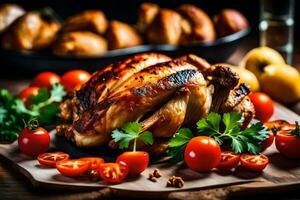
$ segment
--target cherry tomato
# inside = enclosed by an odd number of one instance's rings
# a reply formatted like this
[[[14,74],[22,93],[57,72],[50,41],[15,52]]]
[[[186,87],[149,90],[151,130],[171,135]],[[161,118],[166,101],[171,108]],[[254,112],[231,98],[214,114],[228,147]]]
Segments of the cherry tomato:
[[[268,165],[269,161],[268,157],[262,154],[256,155],[246,154],[242,154],[240,158],[241,166],[242,166],[249,170],[254,171],[259,171],[259,172],[264,170],[267,165]]]
[[[286,156],[290,158],[300,158],[300,139],[293,135],[291,135],[291,131],[293,130],[281,130],[277,132],[275,140],[275,144],[277,149],[281,154]]]
[[[202,172],[208,171],[217,166],[219,163],[221,159],[221,150],[219,144],[213,139],[209,137],[205,136],[199,136],[190,140],[186,147],[184,155],[185,162],[189,168],[190,168],[195,171]]]
[[[285,127],[289,125],[290,125],[290,123],[284,120],[276,120],[272,121],[269,121],[263,124],[272,131],[273,131],[274,134],[274,130],[277,130],[283,128],[281,127]]]
[[[118,157],[116,162],[119,163],[123,164],[124,162],[128,167],[128,174],[131,176],[136,176],[143,172],[148,166],[149,162],[149,155],[147,152],[141,151],[136,151],[134,152],[125,152],[123,153],[119,156]]]
[[[25,154],[29,156],[36,156],[47,151],[49,147],[50,143],[50,138],[49,134],[45,129],[40,127],[35,129],[33,129],[29,127],[23,129],[19,136],[18,141],[19,148],[22,153]]]
[[[102,163],[99,168],[99,172],[101,179],[108,183],[119,183],[123,181],[127,176],[128,172],[128,168],[127,165],[118,163]]]
[[[57,162],[56,165],[57,170],[64,176],[72,177],[76,177],[80,176],[89,170],[91,163],[88,161],[87,161],[76,159],[72,160],[65,160]]]
[[[234,168],[236,168],[239,163],[240,158],[240,154],[235,153],[231,151],[223,151],[221,154],[221,159],[219,163],[216,168],[220,170],[228,171]]]
[[[268,138],[264,140],[261,144],[261,152],[262,152],[264,151],[272,145],[274,140],[274,134],[270,129]]]
[[[69,159],[69,155],[65,153],[61,152],[51,152],[47,153],[44,153],[39,155],[37,159],[38,159],[38,162],[42,165],[52,167],[56,167],[56,163],[63,160],[67,160]]]
[[[39,88],[40,87],[28,87],[26,88],[20,92],[19,97],[24,101],[22,102],[29,103],[29,97],[32,96],[36,96],[38,94]]]
[[[85,157],[78,159],[80,160],[89,161],[91,163],[90,168],[90,170],[98,170],[100,165],[100,164],[104,163],[104,159],[103,159],[99,157]]]
[[[88,81],[91,75],[87,72],[83,70],[73,70],[66,72],[62,77],[62,83],[64,86],[67,92],[71,92],[75,90],[75,89],[83,84]]]
[[[43,72],[39,74],[33,79],[33,80],[30,86],[33,86],[43,88],[51,89],[53,83],[59,83],[61,81],[60,77],[56,74],[52,72]]]
[[[271,98],[267,95],[263,93],[257,92],[251,92],[249,96],[254,106],[255,110],[255,118],[263,122],[263,123],[268,121],[270,119],[274,112],[274,104]]]

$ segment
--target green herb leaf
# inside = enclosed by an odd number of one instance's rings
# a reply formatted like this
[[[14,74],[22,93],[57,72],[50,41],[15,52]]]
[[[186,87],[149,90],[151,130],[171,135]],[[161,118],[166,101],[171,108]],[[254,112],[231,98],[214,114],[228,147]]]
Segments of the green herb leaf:
[[[182,161],[183,157],[184,150],[187,144],[194,136],[191,130],[187,128],[182,128],[178,130],[178,131],[173,137],[170,141],[168,145],[169,145],[168,155],[171,157],[171,161],[176,162]]]
[[[119,148],[122,149],[128,148],[131,141],[134,141],[133,151],[134,150],[135,152],[136,148],[136,143],[137,139],[141,139],[146,145],[153,144],[154,140],[151,132],[147,131],[143,132],[141,132],[142,127],[141,126],[138,122],[126,122],[121,128],[121,130],[117,129],[113,130],[112,133],[112,137],[116,143],[117,142],[119,144]]]

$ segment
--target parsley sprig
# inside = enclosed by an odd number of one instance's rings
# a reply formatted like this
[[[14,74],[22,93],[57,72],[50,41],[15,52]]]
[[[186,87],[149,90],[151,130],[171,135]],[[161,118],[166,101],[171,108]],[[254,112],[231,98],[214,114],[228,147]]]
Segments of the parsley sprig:
[[[182,160],[185,147],[189,140],[196,136],[201,135],[209,136],[213,138],[221,145],[225,143],[230,145],[231,149],[236,153],[249,152],[253,154],[258,154],[260,151],[262,141],[263,141],[268,137],[269,131],[260,121],[243,130],[241,128],[241,124],[243,120],[243,116],[235,112],[227,113],[222,115],[212,112],[205,118],[203,118],[197,122],[197,128],[198,132],[197,135],[193,135],[189,129],[183,128],[179,130],[169,142],[169,149],[168,153],[171,157],[173,161],[178,161]]]
[[[136,144],[138,139],[142,140],[146,145],[153,144],[154,140],[151,132],[149,131],[142,132],[142,128],[140,123],[136,122],[128,122],[124,124],[120,130],[118,129],[113,130],[112,133],[112,137],[116,143],[117,142],[119,144],[119,148],[122,149],[128,148],[131,141],[133,141],[133,151],[136,151]]]
[[[19,134],[26,124],[28,124],[32,119],[36,119],[41,124],[46,125],[50,125],[56,122],[58,118],[59,110],[56,104],[62,101],[66,93],[63,86],[59,84],[53,84],[50,92],[46,89],[39,89],[37,96],[30,96],[30,105],[26,106],[22,100],[18,97],[13,96],[8,90],[2,89],[0,91],[0,142],[11,142],[17,139]]]

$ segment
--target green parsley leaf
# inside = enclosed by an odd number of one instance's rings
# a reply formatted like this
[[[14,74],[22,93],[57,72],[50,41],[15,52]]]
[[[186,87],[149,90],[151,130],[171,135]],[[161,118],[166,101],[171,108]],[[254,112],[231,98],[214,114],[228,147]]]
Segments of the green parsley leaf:
[[[137,150],[136,149],[136,143],[137,139],[139,139],[143,141],[146,145],[153,144],[154,140],[151,132],[147,131],[143,132],[141,132],[142,127],[140,126],[142,125],[137,122],[126,122],[121,128],[121,130],[117,129],[113,130],[112,133],[112,137],[116,143],[117,142],[119,144],[119,148],[122,149],[128,148],[131,141],[134,141],[133,147],[133,151]]]
[[[168,145],[169,145],[168,154],[171,158],[171,161],[176,162],[178,162],[182,160],[183,158],[184,150],[187,144],[194,136],[191,130],[187,128],[182,128],[178,130],[178,131],[173,137],[170,141]]]

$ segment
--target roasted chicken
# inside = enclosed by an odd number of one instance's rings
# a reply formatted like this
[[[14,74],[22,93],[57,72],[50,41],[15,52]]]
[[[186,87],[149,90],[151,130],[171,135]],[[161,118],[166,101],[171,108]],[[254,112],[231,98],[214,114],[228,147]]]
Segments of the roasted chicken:
[[[70,17],[65,21],[62,27],[61,32],[66,33],[66,32],[81,31],[89,31],[93,32],[97,34],[104,34],[107,28],[108,24],[108,22],[105,15],[102,11],[98,10],[87,10],[83,12]]]
[[[9,25],[19,17],[23,15],[25,12],[25,10],[19,6],[15,4],[5,4],[1,6],[0,7],[0,33],[4,31]]]
[[[125,123],[131,121],[141,122],[143,130],[150,130],[155,138],[156,143],[150,147],[145,147],[143,143],[139,142],[138,148],[145,148],[149,151],[158,154],[165,152],[167,142],[181,126],[193,127],[200,118],[205,116],[211,111],[222,113],[234,110],[243,114],[247,119],[244,123],[245,127],[253,117],[254,113],[253,106],[247,97],[249,90],[245,84],[238,85],[239,77],[227,66],[212,66],[204,60],[194,55],[187,55],[179,58],[173,59],[161,54],[149,53],[134,56],[123,61],[110,65],[105,68],[94,73],[90,80],[61,104],[61,116],[67,123],[57,126],[57,133],[71,139],[78,147],[84,147],[108,145],[115,148],[116,144],[111,139],[112,130],[119,128]]]
[[[20,17],[16,20],[13,23],[3,34],[2,40],[2,44],[3,48],[13,50],[42,50],[48,48],[51,44],[55,38],[60,26],[59,22],[54,19],[36,12],[29,12],[24,15]]]
[[[96,34],[91,32],[85,31],[76,31],[74,32],[68,32],[61,35],[56,39],[53,45],[52,50],[54,54],[59,55],[65,55],[86,56],[95,56],[100,55],[106,52],[108,48],[107,40],[99,35]]]

